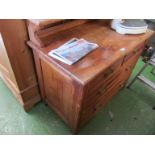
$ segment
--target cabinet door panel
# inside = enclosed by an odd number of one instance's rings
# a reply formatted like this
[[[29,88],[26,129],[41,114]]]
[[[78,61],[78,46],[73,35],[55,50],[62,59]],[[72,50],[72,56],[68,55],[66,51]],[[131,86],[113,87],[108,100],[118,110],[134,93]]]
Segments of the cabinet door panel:
[[[49,64],[42,60],[41,62],[42,66],[43,77],[45,93],[45,98],[57,109],[58,109],[61,114],[68,120],[70,116],[72,116],[73,113],[72,112],[74,111],[72,107],[74,102],[73,102],[75,94],[74,87],[72,83],[72,79],[59,71],[53,66],[49,65]]]
[[[0,69],[3,74],[5,74],[5,76],[7,76],[13,83],[17,85],[16,82],[14,75],[12,70],[11,65],[9,61],[9,60],[5,46],[3,40],[1,33],[0,36]]]

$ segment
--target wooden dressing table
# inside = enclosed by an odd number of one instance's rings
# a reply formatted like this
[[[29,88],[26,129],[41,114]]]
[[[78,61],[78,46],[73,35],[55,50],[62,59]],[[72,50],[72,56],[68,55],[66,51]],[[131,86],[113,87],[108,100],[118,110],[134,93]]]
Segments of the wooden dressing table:
[[[38,32],[43,29],[38,29],[36,24],[29,20],[28,24],[30,36],[31,41],[27,43],[33,50],[41,93],[42,98],[70,127],[73,133],[76,133],[80,128],[83,125],[97,112],[108,103],[108,102],[126,83],[131,74],[132,71],[148,39],[153,35],[153,31],[149,30],[145,34],[139,35],[121,35],[117,33],[109,28],[109,20],[86,20],[82,22],[77,20],[75,21],[79,24],[65,28],[63,27],[63,23],[53,28],[47,28],[51,31],[43,30],[46,33]],[[91,42],[97,43],[100,46],[95,50],[73,65],[71,66],[67,65],[48,56],[48,52],[53,49],[58,47],[70,39],[75,37],[78,38],[83,38]],[[37,39],[34,41],[35,34],[42,34],[42,40]],[[49,32],[50,37],[49,38],[46,32]],[[32,27],[36,28],[34,32]],[[57,32],[53,31],[57,29]]]

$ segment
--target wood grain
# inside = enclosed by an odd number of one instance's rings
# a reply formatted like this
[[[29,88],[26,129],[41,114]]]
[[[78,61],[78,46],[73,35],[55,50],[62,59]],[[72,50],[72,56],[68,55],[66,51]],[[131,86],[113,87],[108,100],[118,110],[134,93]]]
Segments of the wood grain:
[[[37,46],[42,47],[49,45],[53,40],[55,35],[59,32],[66,31],[64,30],[70,29],[83,24],[89,21],[90,20],[82,20],[78,19],[80,20],[46,20],[42,23],[43,22],[36,20],[39,22],[35,22],[31,20],[28,20],[27,22],[28,28],[30,39],[33,43],[34,42]]]
[[[26,25],[24,20],[2,20],[1,18],[0,23],[1,42],[0,55],[0,69],[2,73],[3,77],[3,79],[7,84],[10,88],[15,96],[20,96],[16,98],[20,98],[20,103],[25,107],[30,107],[39,101],[40,99],[39,91],[36,76],[33,59],[33,54],[32,56],[31,49],[27,46],[26,42],[28,39],[28,35]],[[5,68],[5,69],[8,73],[9,74],[4,73],[3,69],[1,68]],[[2,43],[3,45],[3,50],[2,47]]]
[[[42,29],[44,29],[52,26],[56,24],[64,21],[64,19],[28,19],[29,22],[37,26],[39,30]]]

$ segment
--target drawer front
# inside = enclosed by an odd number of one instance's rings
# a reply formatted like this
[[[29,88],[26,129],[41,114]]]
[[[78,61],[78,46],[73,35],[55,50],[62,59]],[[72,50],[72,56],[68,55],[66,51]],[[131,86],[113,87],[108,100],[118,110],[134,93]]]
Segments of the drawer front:
[[[122,80],[128,80],[132,72],[132,71],[136,64],[140,56],[141,52],[139,52],[133,56],[127,61],[125,62],[121,68],[121,76]]]
[[[83,106],[85,108],[91,106],[92,104],[96,104],[96,101],[98,101],[112,86],[117,84],[119,80],[120,73],[120,69],[117,69],[114,73],[107,78],[103,80],[103,81],[98,84],[101,84],[93,87],[91,87],[89,86],[87,91],[87,95],[85,95]]]
[[[102,82],[99,87],[95,87],[94,85],[93,90],[95,91],[88,92],[89,96],[87,96],[83,104],[83,108],[82,110],[80,122],[81,122],[81,126],[86,122],[102,108],[106,105],[111,98],[125,85],[132,72],[133,69],[141,53],[142,52],[137,52],[136,54],[132,55],[128,61],[127,61],[118,69],[111,75],[107,78],[103,80],[103,84]]]
[[[110,85],[112,86],[105,92],[107,93],[103,93],[97,100],[92,100],[86,101],[90,103],[90,106],[86,107],[83,107],[81,114],[80,123],[81,127],[84,124],[93,116],[106,105],[111,98],[125,85],[126,81],[122,81],[121,79],[117,79],[117,84]]]
[[[129,59],[135,55],[139,55],[141,53],[145,46],[144,42],[143,44],[140,45],[136,48],[134,48],[136,49],[126,55],[124,58],[123,64],[124,63],[129,60]]]
[[[135,51],[124,57],[124,61],[120,61],[116,63],[109,68],[104,72],[102,73],[93,81],[88,85],[88,88],[85,99],[84,100],[82,109],[81,113],[80,124],[81,126],[86,122],[102,108],[106,105],[111,98],[125,85],[132,72],[133,69],[143,49],[144,45],[142,46],[141,44]]]
[[[87,95],[89,96],[90,94],[95,93],[93,92],[100,88],[102,84],[109,81],[110,82],[111,80],[109,79],[113,79],[113,78],[118,76],[115,74],[118,74],[118,70],[121,65],[123,61],[123,58],[122,58],[116,62],[109,67],[105,70],[102,72],[96,77],[91,81],[89,82],[88,87],[86,94]]]

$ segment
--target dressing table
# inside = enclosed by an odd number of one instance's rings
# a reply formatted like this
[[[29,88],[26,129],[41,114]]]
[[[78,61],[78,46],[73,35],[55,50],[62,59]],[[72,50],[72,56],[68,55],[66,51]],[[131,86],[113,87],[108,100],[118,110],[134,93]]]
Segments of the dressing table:
[[[134,67],[148,39],[153,35],[153,31],[149,30],[144,34],[138,35],[122,35],[117,33],[109,27],[110,20],[59,20],[41,21],[37,21],[28,20],[27,22],[30,38],[28,44],[33,50],[35,62],[38,78],[42,99],[67,123],[73,133],[75,133],[92,117],[109,102],[110,99],[123,87],[124,87],[131,74]],[[95,50],[91,52],[78,62],[70,66],[59,61],[47,55],[51,50],[60,46],[72,38],[83,38],[91,42],[97,43],[100,46]]]

